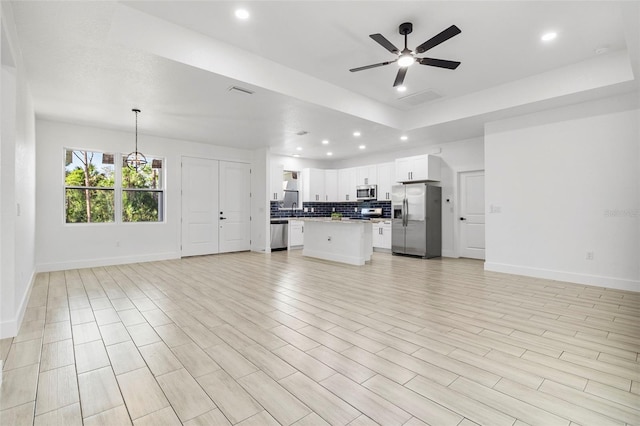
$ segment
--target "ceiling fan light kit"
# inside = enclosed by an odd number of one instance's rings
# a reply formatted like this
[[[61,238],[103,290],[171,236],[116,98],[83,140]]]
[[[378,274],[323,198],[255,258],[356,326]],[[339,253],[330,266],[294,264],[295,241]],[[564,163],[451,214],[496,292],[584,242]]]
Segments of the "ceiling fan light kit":
[[[381,34],[373,34],[369,36],[371,38],[390,52],[399,56],[394,60],[351,69],[350,72],[355,72],[382,66],[397,62],[399,69],[394,82],[393,87],[402,86],[408,67],[415,63],[441,68],[455,70],[461,62],[430,58],[419,58],[414,55],[423,53],[432,48],[433,48],[462,32],[457,26],[452,25],[420,45],[412,52],[407,46],[407,36],[411,33],[413,28],[412,23],[407,22],[399,25],[399,33],[404,36],[404,49],[401,51]]]

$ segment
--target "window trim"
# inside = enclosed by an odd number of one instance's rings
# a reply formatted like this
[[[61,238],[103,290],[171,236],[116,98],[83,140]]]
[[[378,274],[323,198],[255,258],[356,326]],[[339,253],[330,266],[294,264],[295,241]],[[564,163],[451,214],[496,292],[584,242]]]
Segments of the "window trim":
[[[124,188],[122,184],[122,171],[123,165],[118,159],[126,158],[126,153],[115,151],[105,151],[100,149],[86,148],[79,148],[64,146],[62,150],[62,168],[61,172],[62,176],[62,200],[61,219],[63,226],[67,227],[90,226],[131,225],[152,224],[163,224],[167,223],[167,201],[166,169],[167,159],[163,156],[149,155],[148,158],[162,159],[161,180],[163,184],[161,189],[155,188]],[[66,186],[66,151],[83,151],[114,155],[114,183],[113,187],[100,187]],[[114,191],[114,220],[111,222],[66,222],[66,189],[72,189],[109,190]],[[124,190],[129,191],[162,192],[162,220],[154,221],[123,221],[122,209],[123,205],[122,199]]]

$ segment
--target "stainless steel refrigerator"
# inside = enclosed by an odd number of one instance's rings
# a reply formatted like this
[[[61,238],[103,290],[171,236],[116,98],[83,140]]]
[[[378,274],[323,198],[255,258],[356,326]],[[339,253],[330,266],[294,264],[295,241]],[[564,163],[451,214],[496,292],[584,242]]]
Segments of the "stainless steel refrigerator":
[[[425,258],[441,257],[442,235],[441,214],[441,188],[424,183],[415,183],[393,186],[392,191],[392,253],[397,254],[413,255]]]

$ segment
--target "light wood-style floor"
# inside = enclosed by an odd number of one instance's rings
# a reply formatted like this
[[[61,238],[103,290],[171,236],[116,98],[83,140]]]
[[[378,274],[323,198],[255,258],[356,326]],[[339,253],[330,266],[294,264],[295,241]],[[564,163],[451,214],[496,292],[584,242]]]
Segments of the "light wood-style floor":
[[[527,425],[640,425],[640,294],[483,271],[483,262],[459,259],[422,260],[375,253],[370,264],[358,267],[307,259],[296,251],[269,254],[243,253],[38,274],[19,336],[0,345],[0,353],[5,360],[4,381],[0,390],[0,424],[173,425],[325,425]]]

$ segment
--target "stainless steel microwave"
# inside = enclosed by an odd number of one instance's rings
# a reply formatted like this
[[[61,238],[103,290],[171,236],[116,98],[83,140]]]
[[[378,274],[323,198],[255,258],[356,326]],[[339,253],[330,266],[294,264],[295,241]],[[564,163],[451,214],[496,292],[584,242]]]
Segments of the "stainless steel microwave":
[[[377,200],[377,185],[357,185],[357,201],[372,200]]]

